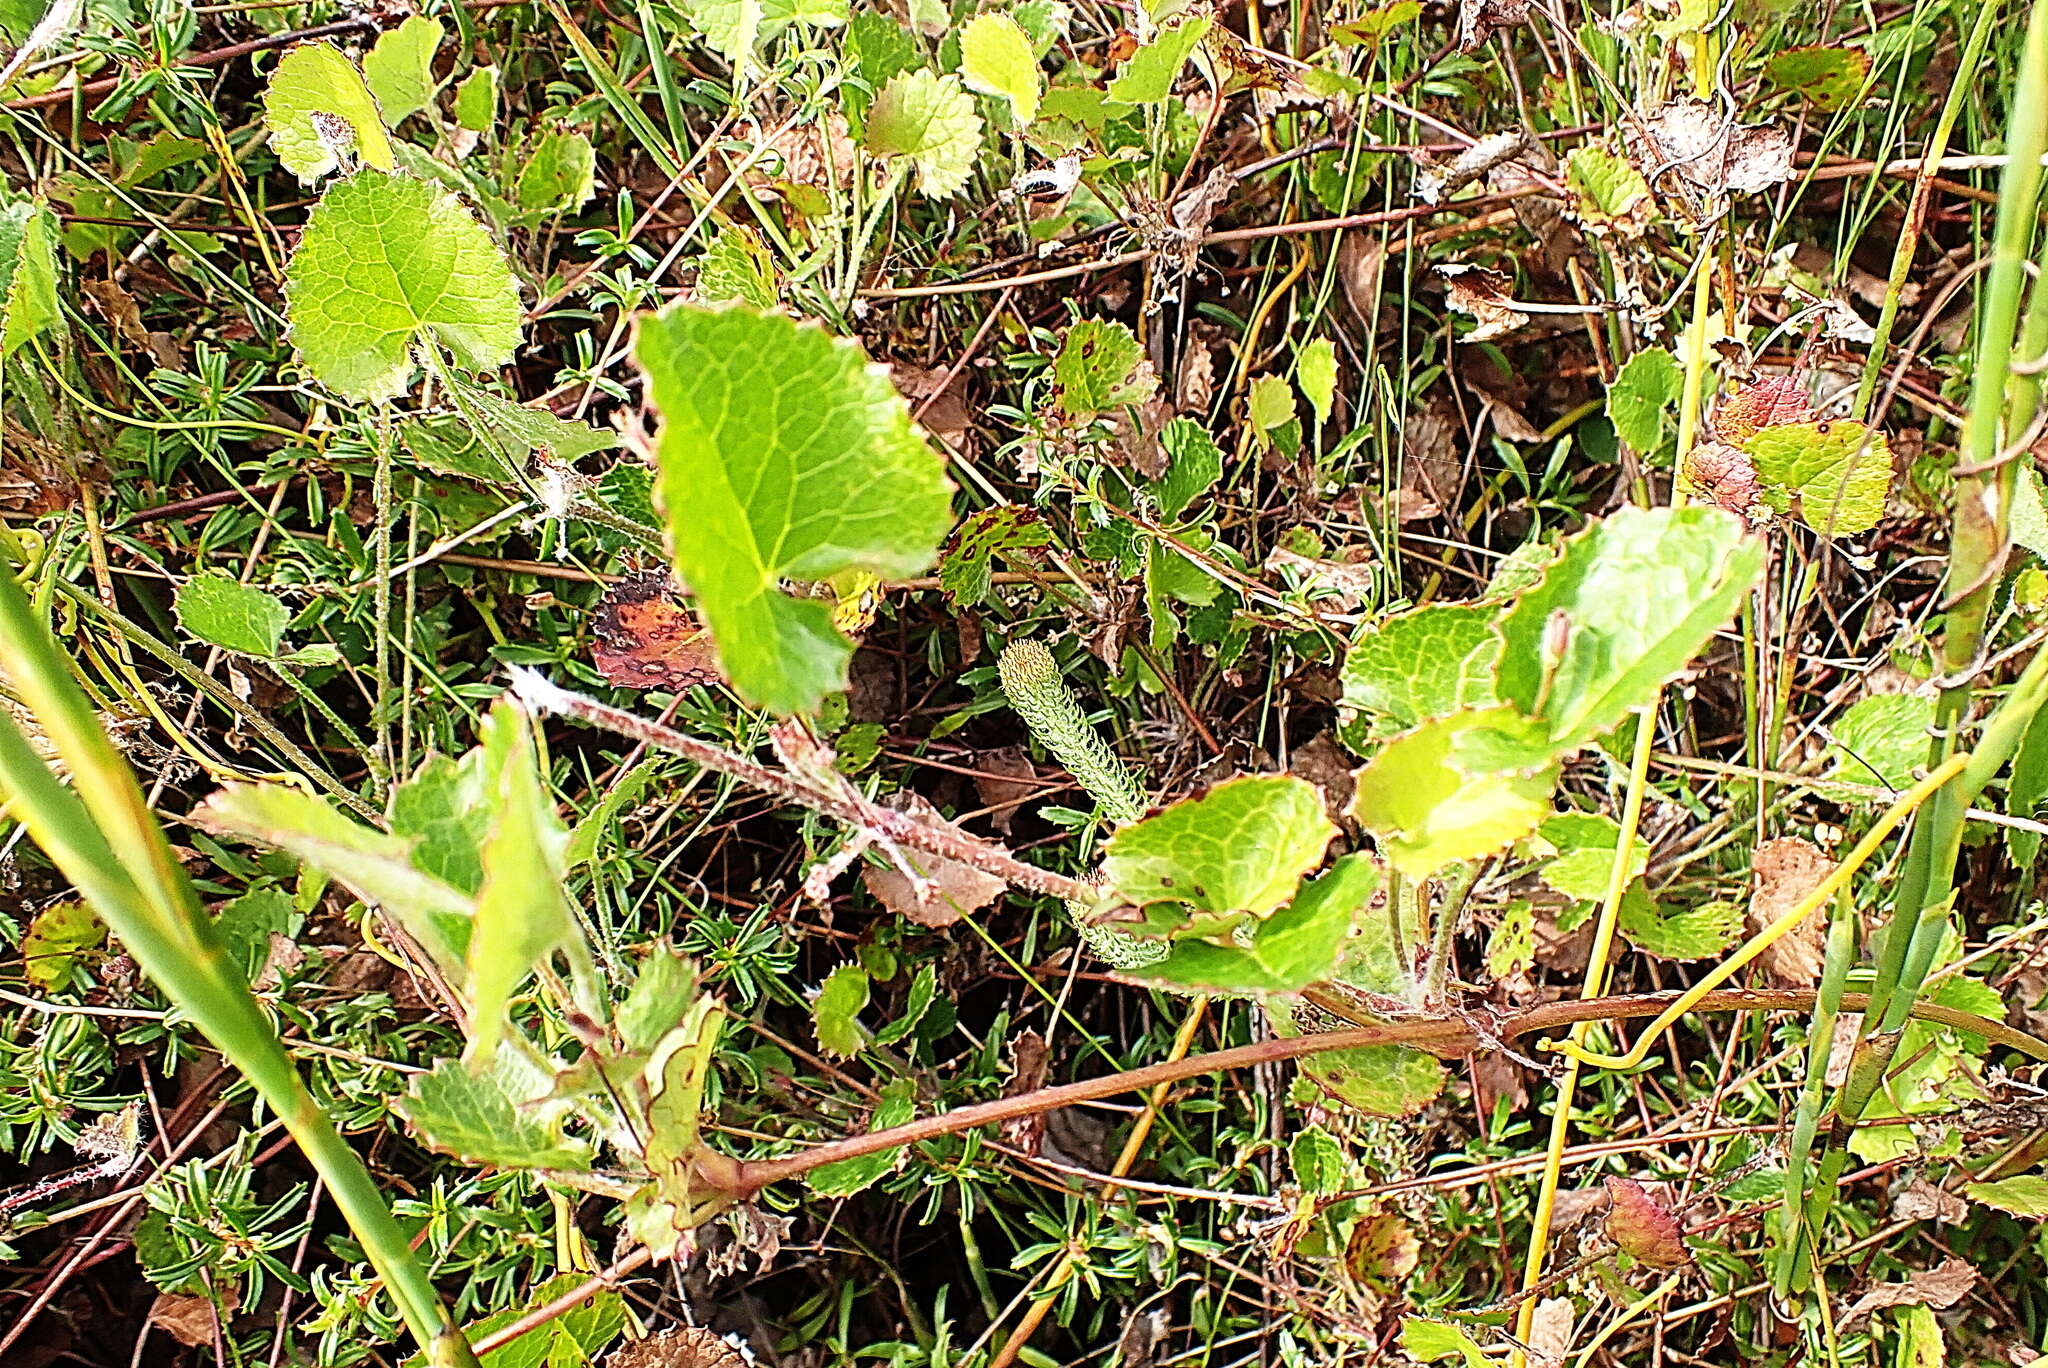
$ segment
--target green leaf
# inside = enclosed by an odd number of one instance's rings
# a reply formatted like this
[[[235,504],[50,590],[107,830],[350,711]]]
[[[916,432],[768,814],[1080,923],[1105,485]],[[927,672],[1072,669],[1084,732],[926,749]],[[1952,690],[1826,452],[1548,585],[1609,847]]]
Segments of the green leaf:
[[[427,1147],[467,1163],[502,1167],[578,1171],[590,1168],[593,1156],[587,1143],[563,1136],[559,1105],[537,1110],[532,1104],[545,1094],[547,1080],[522,1055],[506,1049],[495,1054],[489,1067],[473,1072],[454,1059],[442,1058],[429,1073],[416,1076],[397,1108]]]
[[[899,1164],[904,1156],[904,1147],[900,1147],[819,1166],[806,1174],[805,1181],[812,1191],[826,1197],[846,1197],[865,1189]],[[906,1124],[915,1117],[915,1085],[910,1079],[897,1079],[886,1085],[871,1119],[870,1133]]]
[[[1498,695],[1540,722],[1551,747],[1560,754],[1574,749],[1617,726],[1629,713],[1650,706],[1662,684],[1683,669],[1732,615],[1763,569],[1765,548],[1734,515],[1709,507],[1620,510],[1567,542],[1564,552],[1536,585],[1522,593],[1500,621],[1505,644],[1497,685]]]
[[[82,901],[63,901],[49,905],[36,914],[24,932],[19,949],[23,975],[30,985],[48,994],[69,986],[73,971],[83,952],[95,947],[104,939],[105,929],[89,906]]]
[[[987,601],[993,589],[993,561],[999,555],[1013,562],[1023,553],[1048,544],[1050,535],[1040,513],[1017,505],[999,505],[972,513],[957,525],[942,551],[939,572],[940,587],[957,605],[970,608]]]
[[[1658,452],[1683,390],[1683,371],[1671,351],[1661,348],[1647,348],[1630,357],[1618,371],[1614,383],[1608,388],[1607,411],[1617,434],[1636,452],[1646,454]]]
[[[1539,870],[1539,876],[1556,891],[1576,900],[1602,899],[1606,895],[1620,833],[1619,824],[1604,815],[1578,812],[1563,812],[1544,821],[1537,834],[1559,852]],[[1632,842],[1627,879],[1638,879],[1646,867],[1649,851],[1647,843],[1638,838]]]
[[[1668,911],[1651,896],[1640,878],[1626,889],[1617,917],[1617,929],[1640,950],[1656,957],[1673,960],[1692,960],[1720,956],[1741,937],[1745,914],[1739,903],[1716,900],[1688,910]]]
[[[1369,856],[1354,854],[1341,858],[1324,874],[1303,884],[1291,903],[1260,923],[1246,946],[1188,938],[1173,941],[1171,953],[1161,962],[1143,968],[1138,977],[1165,982],[1189,991],[1235,995],[1295,993],[1333,976],[1359,913],[1380,887],[1380,872]],[[1367,927],[1366,936],[1376,935],[1378,928]]]
[[[912,426],[906,403],[853,344],[780,315],[679,306],[640,321],[636,354],[662,422],[657,444],[657,492],[677,569],[696,595],[729,682],[744,698],[778,713],[809,712],[844,684],[851,647],[833,626],[830,605],[781,593],[782,578],[819,581],[853,570],[890,578],[916,574],[929,565],[951,518],[943,464]]]
[[[937,988],[935,968],[928,964],[919,969],[913,980],[901,1013],[883,1029],[875,1033],[876,1044],[891,1045],[908,1036],[923,1018],[935,999]]]
[[[1892,1368],[1947,1368],[1949,1361],[1942,1324],[1931,1307],[1923,1304],[1910,1304],[1896,1308],[1900,1333],[1896,1352],[1890,1361]]]
[[[1032,42],[1020,26],[1006,14],[987,10],[968,22],[960,34],[961,73],[969,89],[1008,100],[1015,128],[1023,129],[1035,118],[1042,88],[1042,79]]]
[[[2036,713],[2013,757],[2005,800],[2005,810],[2009,815],[2032,819],[2044,800],[2048,800],[2048,708]],[[2016,868],[2031,868],[2040,846],[2040,835],[2007,827],[2004,837]]]
[[[459,991],[466,985],[465,963],[473,905],[468,896],[422,870],[411,860],[412,839],[380,832],[360,824],[309,794],[280,785],[232,785],[216,792],[191,815],[196,825],[211,832],[236,834],[285,851],[344,884],[361,899],[385,909],[424,948],[438,970]]]
[[[2032,464],[2024,464],[2019,467],[2009,519],[2009,534],[2013,542],[2044,560],[2048,560],[2048,506],[2044,506],[2042,476]]]
[[[1284,378],[1265,373],[1254,379],[1250,387],[1248,406],[1248,416],[1254,430],[1264,436],[1296,419],[1297,412],[1293,391]]]
[[[749,65],[755,48],[762,35],[764,12],[763,0],[683,0],[683,12],[702,34],[707,45],[739,74]]]
[[[517,986],[556,951],[566,952],[574,964],[588,952],[563,891],[566,832],[539,772],[530,717],[519,704],[501,699],[480,727],[485,771],[494,779],[487,804],[493,818],[480,850],[481,874],[467,959],[470,1038],[464,1058],[473,1061],[491,1057],[509,1019],[507,1007]]]
[[[756,232],[742,224],[732,223],[722,227],[698,259],[698,274],[694,294],[699,303],[708,304],[737,301],[762,311],[774,310],[778,302],[779,286],[772,251]]]
[[[1858,700],[1831,727],[1833,743],[1828,752],[1834,759],[1831,776],[1865,784],[1881,784],[1898,790],[1912,786],[1914,771],[1927,762],[1930,752],[1930,729],[1934,720],[1934,700],[1917,694],[1876,694]]]
[[[362,75],[388,127],[395,127],[405,118],[428,107],[438,86],[433,74],[433,62],[444,35],[440,21],[415,14],[393,28],[384,32],[363,59]]]
[[[1153,41],[1132,54],[1117,77],[1108,87],[1109,99],[1128,104],[1155,103],[1167,99],[1186,61],[1209,30],[1211,19],[1202,16],[1184,19],[1162,29]]]
[[[1343,1146],[1325,1128],[1312,1124],[1297,1130],[1288,1147],[1289,1165],[1296,1185],[1309,1195],[1327,1195],[1342,1190],[1348,1171]]]
[[[1883,515],[1892,476],[1891,452],[1883,435],[1854,420],[1837,420],[1784,424],[1760,428],[1743,445],[1770,500],[1782,511],[1796,504],[1800,518],[1809,528],[1828,536],[1854,535],[1875,526]]]
[[[1993,1181],[1968,1183],[1963,1186],[1963,1194],[1969,1199],[2022,1218],[2037,1219],[2048,1217],[2048,1175],[2028,1174]]]
[[[1335,346],[1331,339],[1318,337],[1297,351],[1295,365],[1295,380],[1315,413],[1318,424],[1327,423],[1333,410],[1338,376]]]
[[[1420,18],[1422,10],[1419,0],[1393,0],[1393,2],[1366,11],[1350,22],[1331,26],[1330,36],[1334,43],[1345,46],[1376,46],[1387,34]]]
[[[458,126],[466,131],[480,135],[490,131],[495,121],[498,107],[499,69],[494,65],[477,67],[457,85],[452,102],[452,107]]]
[[[1183,904],[1208,915],[1209,921],[1197,920],[1192,934],[1211,934],[1249,916],[1261,918],[1293,897],[1303,875],[1320,863],[1337,828],[1328,820],[1320,793],[1311,784],[1291,776],[1246,776],[1226,781],[1117,832],[1106,846],[1102,868],[1112,892],[1129,905],[1142,908],[1159,903]]]
[[[571,212],[581,208],[594,194],[595,152],[590,139],[580,131],[569,129],[549,129],[528,149],[513,195],[524,215],[544,217]]]
[[[1494,625],[1498,610],[1473,604],[1429,605],[1385,619],[1353,643],[1346,656],[1342,672],[1344,704],[1401,729],[1469,707],[1487,707],[1495,703],[1493,680],[1502,646]]]
[[[1461,1356],[1467,1368],[1491,1368],[1483,1351],[1462,1328],[1446,1323],[1410,1317],[1404,1320],[1401,1335],[1401,1347],[1409,1355],[1424,1362],[1431,1362],[1453,1355]]]
[[[303,924],[303,917],[287,895],[275,887],[258,887],[229,902],[214,919],[214,925],[230,957],[246,984],[255,981],[271,958],[272,935],[292,937]]]
[[[1449,1078],[1442,1063],[1425,1052],[1407,1047],[1388,1045],[1328,1051],[1304,1057],[1297,1062],[1303,1075],[1356,1110],[1372,1116],[1401,1117],[1415,1114],[1441,1092]],[[1302,1034],[1299,1027],[1285,1010],[1268,1010],[1268,1019],[1276,1034],[1285,1038]]]
[[[1064,336],[1053,367],[1060,407],[1071,417],[1082,418],[1144,402],[1156,391],[1158,381],[1133,333],[1121,323],[1098,320],[1084,320],[1073,325]]]
[[[1613,233],[1627,238],[1641,234],[1654,204],[1648,181],[1627,157],[1594,143],[1575,149],[1567,159],[1565,180],[1568,187],[1577,193],[1577,214],[1581,223],[1593,234]]]
[[[23,199],[0,207],[0,355],[10,356],[34,338],[63,324],[57,292],[58,270],[56,255],[57,229],[51,212],[41,200]]]
[[[950,198],[965,187],[981,143],[982,123],[971,96],[958,78],[921,68],[897,75],[881,90],[868,114],[865,131],[869,150],[882,157],[905,157],[917,169],[920,192],[932,198]]]
[[[626,1318],[625,1300],[616,1292],[606,1289],[585,1298],[568,1311],[548,1319],[530,1331],[479,1357],[480,1368],[587,1368],[624,1331]],[[466,1336],[473,1343],[554,1302],[585,1282],[585,1274],[573,1272],[559,1275],[536,1286],[526,1297],[526,1305],[515,1304],[464,1326]],[[424,1354],[417,1354],[404,1362],[403,1368],[428,1368]]]
[[[395,397],[407,388],[417,347],[443,346],[461,368],[487,370],[509,362],[520,341],[522,314],[517,287],[503,253],[454,195],[410,176],[361,172],[332,186],[312,214],[287,269],[288,313],[299,354],[316,379],[345,397],[371,403]]]
[[[1535,725],[1512,709],[1497,707],[1460,712],[1430,721],[1384,745],[1358,774],[1353,810],[1359,822],[1374,834],[1385,857],[1401,872],[1420,879],[1452,863],[1489,854],[1530,833],[1548,816],[1557,769]]]
[[[478,448],[460,468],[443,472],[502,481],[518,481],[525,472],[526,458],[538,453],[561,465],[573,464],[587,456],[620,445],[618,435],[585,422],[562,419],[544,409],[519,404],[491,390],[456,380],[448,388],[466,428],[477,440]]]
[[[827,977],[812,1005],[814,1030],[820,1046],[828,1053],[843,1058],[859,1052],[866,1042],[866,1036],[857,1019],[870,999],[870,979],[865,970],[852,962],[836,967]]]
[[[223,571],[211,570],[193,576],[178,588],[173,608],[182,629],[195,638],[238,654],[266,660],[277,659],[292,614],[283,602],[263,589],[241,583]]]
[[[1782,91],[1797,94],[1818,108],[1830,111],[1841,109],[1859,97],[1870,69],[1870,56],[1859,49],[1821,45],[1806,45],[1778,51],[1765,63],[1764,77]]]
[[[1177,520],[1193,502],[1207,492],[1221,479],[1223,464],[1222,452],[1206,429],[1192,419],[1176,418],[1167,424],[1160,437],[1161,445],[1170,459],[1166,473],[1149,486],[1165,520]]]
[[[379,172],[394,170],[394,152],[382,118],[361,72],[339,49],[324,41],[292,47],[279,61],[264,91],[264,122],[272,148],[283,166],[305,184],[311,184],[340,168],[346,155]]]

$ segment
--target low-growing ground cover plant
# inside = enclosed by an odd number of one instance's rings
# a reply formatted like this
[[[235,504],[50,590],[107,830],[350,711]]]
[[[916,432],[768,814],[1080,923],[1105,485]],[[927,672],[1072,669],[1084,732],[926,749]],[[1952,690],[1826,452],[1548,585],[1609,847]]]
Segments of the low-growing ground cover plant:
[[[0,1362],[469,1365],[2000,1363],[2046,1362],[2048,957],[2038,864],[2048,791],[2048,525],[2040,484],[2048,346],[2048,5],[1363,4],[467,2],[392,6],[65,0],[7,11],[0,229]]]

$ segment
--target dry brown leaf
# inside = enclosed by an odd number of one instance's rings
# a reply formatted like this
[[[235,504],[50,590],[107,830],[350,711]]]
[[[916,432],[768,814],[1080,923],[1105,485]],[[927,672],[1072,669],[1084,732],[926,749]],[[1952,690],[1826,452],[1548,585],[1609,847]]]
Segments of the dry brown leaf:
[[[1791,910],[1832,872],[1836,864],[1810,842],[1795,836],[1766,841],[1757,847],[1753,857],[1753,890],[1746,921],[1748,933],[1755,934]],[[1823,908],[1815,908],[1805,919],[1763,951],[1758,961],[1773,984],[1782,987],[1811,987],[1817,982],[1823,961],[1826,920]]]
[[[991,825],[999,832],[1007,835],[1013,826],[1017,807],[1037,792],[1036,771],[1024,747],[1017,745],[984,752],[979,758],[974,781],[981,804],[992,810],[987,814]]]
[[[1879,1284],[1870,1288],[1858,1298],[1843,1318],[1842,1325],[1845,1330],[1875,1310],[1912,1305],[1924,1305],[1939,1310],[1954,1306],[1972,1289],[1978,1277],[1977,1269],[1961,1259],[1949,1258],[1935,1268],[1912,1273],[1905,1281]]]
[[[1412,1227],[1405,1219],[1390,1213],[1382,1213],[1357,1222],[1347,1244],[1345,1262],[1353,1277],[1363,1282],[1388,1287],[1395,1285],[1412,1273],[1419,1264],[1420,1244]]]
[[[1340,827],[1350,823],[1349,811],[1355,792],[1354,761],[1327,729],[1289,752],[1287,770],[1314,785],[1323,798],[1326,812]]]
[[[1549,1365],[1561,1364],[1570,1352],[1575,1326],[1574,1302],[1566,1296],[1539,1300],[1531,1322],[1528,1343],[1539,1362]]]
[[[1931,1220],[1941,1224],[1957,1224],[1967,1219],[1970,1209],[1967,1200],[1920,1177],[1915,1177],[1902,1187],[1894,1197],[1891,1210],[1894,1217],[1901,1220]]]
[[[1262,566],[1268,574],[1285,569],[1304,587],[1318,592],[1324,601],[1346,612],[1356,611],[1366,603],[1377,600],[1380,575],[1370,559],[1344,560],[1310,558],[1281,547],[1274,547]],[[1356,548],[1354,554],[1370,556],[1368,549]]]
[[[863,882],[871,893],[895,912],[920,925],[936,929],[946,927],[995,901],[1005,889],[1004,881],[971,866],[924,852],[904,849],[900,854],[927,882],[921,892],[904,873],[896,868],[869,864],[863,867]],[[914,797],[909,811],[928,823],[943,824],[943,819],[920,798]]]
[[[1529,316],[1515,308],[1510,295],[1511,281],[1501,272],[1467,263],[1451,263],[1435,267],[1446,286],[1448,307],[1476,319],[1478,326],[1459,340],[1470,343],[1492,340],[1526,324]]]
[[[1676,174],[1686,185],[1710,198],[1760,192],[1793,177],[1791,135],[1773,125],[1740,126],[1710,103],[1689,97],[1669,103],[1645,119],[1651,145],[1644,147],[1639,133],[1631,139],[1648,178],[1655,182],[1665,173]]]
[[[148,1314],[148,1322],[187,1347],[211,1346],[220,1327],[213,1302],[208,1297],[166,1292],[157,1296]]]
[[[1049,1048],[1044,1038],[1035,1031],[1025,1030],[1013,1037],[1010,1049],[1010,1077],[1004,1087],[1003,1096],[1009,1098],[1033,1092],[1045,1086],[1050,1064]],[[1005,1142],[1033,1156],[1039,1152],[1046,1126],[1046,1113],[1040,1112],[1002,1122],[1001,1133]]]
[[[605,1359],[605,1368],[749,1368],[749,1360],[727,1340],[706,1328],[684,1327],[665,1331],[620,1346]]]
[[[1460,52],[1469,53],[1497,32],[1519,25],[1526,21],[1530,8],[1529,0],[1459,0],[1457,41]]]
[[[1337,254],[1338,279],[1347,303],[1369,335],[1377,330],[1385,255],[1384,247],[1378,238],[1368,234],[1355,232],[1345,234]]]

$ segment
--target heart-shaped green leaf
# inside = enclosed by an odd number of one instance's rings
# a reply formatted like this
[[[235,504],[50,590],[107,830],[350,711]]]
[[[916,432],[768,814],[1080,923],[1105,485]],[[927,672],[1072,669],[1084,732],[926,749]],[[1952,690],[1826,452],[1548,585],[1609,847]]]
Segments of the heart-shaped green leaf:
[[[950,522],[949,492],[941,461],[913,427],[905,401],[855,345],[780,315],[739,308],[676,307],[641,320],[635,353],[662,421],[656,445],[658,498],[676,567],[694,594],[715,640],[725,674],[742,697],[778,713],[808,712],[845,684],[850,645],[834,628],[829,604],[788,596],[777,587],[784,578],[818,581],[852,570],[888,577],[916,574],[930,564]]]

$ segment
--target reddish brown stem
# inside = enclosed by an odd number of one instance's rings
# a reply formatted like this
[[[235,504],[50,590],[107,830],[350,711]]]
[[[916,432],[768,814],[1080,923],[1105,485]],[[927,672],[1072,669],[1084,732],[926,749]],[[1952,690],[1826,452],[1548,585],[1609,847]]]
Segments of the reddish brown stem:
[[[1338,1032],[1264,1041],[969,1106],[880,1131],[846,1137],[778,1158],[737,1164],[734,1192],[744,1198],[775,1182],[797,1177],[822,1165],[1132,1091],[1139,1091],[1197,1076],[1344,1049],[1396,1044],[1448,1055],[1470,1053],[1486,1047],[1472,1020],[1447,1016],[1395,1022]],[[1663,993],[1564,1001],[1543,1005],[1489,1024],[1486,1032],[1496,1043],[1560,1029],[1584,1020],[1619,1020],[1657,1015],[1679,995]],[[1912,1014],[2048,1061],[2048,1043],[1995,1021],[1923,1001]],[[1810,1010],[1817,994],[1811,989],[1723,990],[1706,995],[1697,1006],[1704,1011]],[[1842,1010],[1859,1012],[1868,1001],[1863,994],[1844,994]]]

